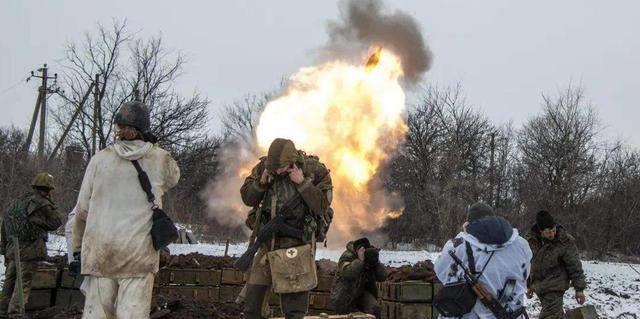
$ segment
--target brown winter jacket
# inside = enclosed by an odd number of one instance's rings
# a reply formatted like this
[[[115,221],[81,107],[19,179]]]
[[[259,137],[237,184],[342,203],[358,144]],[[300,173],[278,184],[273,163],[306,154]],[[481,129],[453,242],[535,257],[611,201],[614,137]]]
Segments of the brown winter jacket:
[[[381,282],[386,280],[386,271],[384,265],[379,262],[373,267],[358,258],[357,253],[354,249],[353,242],[349,242],[346,247],[346,251],[340,257],[336,274],[333,283],[331,291],[331,300],[335,310],[339,313],[346,313],[355,309],[354,303],[362,293],[366,291],[372,294],[377,299],[378,293],[376,282]]]
[[[525,237],[529,243],[533,254],[531,266],[531,273],[528,280],[528,288],[532,289],[536,294],[541,295],[551,292],[564,292],[572,285],[576,291],[583,291],[586,287],[585,277],[576,245],[575,240],[563,227],[558,225],[555,239],[550,241],[543,238],[536,224],[534,225]]]
[[[276,214],[283,204],[298,193],[302,196],[303,204],[299,205],[290,212],[285,222],[289,225],[298,229],[303,230],[305,226],[304,220],[307,215],[322,215],[330,205],[332,184],[328,169],[314,156],[309,156],[298,150],[298,160],[295,164],[303,170],[305,178],[301,184],[295,185],[288,176],[277,176],[267,187],[261,186],[259,182],[266,165],[266,157],[261,158],[259,163],[253,168],[251,173],[246,179],[240,190],[242,200],[247,206],[256,207],[262,203],[262,214],[261,223],[266,223],[271,217],[272,200],[276,202],[275,208]],[[288,238],[276,238],[276,248],[287,248],[304,244],[300,239]],[[251,229],[255,223],[255,210],[251,211],[246,223]]]
[[[48,237],[47,232],[57,230],[62,224],[62,218],[55,205],[50,198],[43,196],[37,192],[26,195],[12,202],[11,206],[20,204],[19,201],[27,201],[24,212],[27,216],[27,220],[31,224],[30,228],[26,226],[22,229],[35,231],[37,239],[30,241],[26,241],[20,240],[20,255],[21,261],[33,261],[44,260],[47,256],[47,251],[46,244]],[[15,260],[14,243],[9,237],[17,234],[8,234],[5,223],[10,221],[4,219],[1,228],[0,254],[4,255],[7,260]]]

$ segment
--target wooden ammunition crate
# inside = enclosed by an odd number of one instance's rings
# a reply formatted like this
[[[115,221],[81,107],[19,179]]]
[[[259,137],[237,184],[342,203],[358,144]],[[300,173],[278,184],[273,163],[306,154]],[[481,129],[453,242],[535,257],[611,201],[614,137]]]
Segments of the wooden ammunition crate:
[[[309,297],[309,308],[311,309],[328,310],[332,310],[333,308],[331,303],[330,294],[331,293],[323,292],[310,292]]]
[[[382,309],[381,313],[382,319],[430,319],[437,318],[437,312],[433,308],[431,304],[425,303],[402,303],[387,301],[382,301],[381,307]]]
[[[72,276],[66,268],[61,271],[60,287],[63,288],[75,289],[79,289],[84,279],[84,276],[80,275],[76,276]]]
[[[587,305],[574,309],[568,310],[566,313],[566,318],[571,319],[597,319],[598,315],[594,306],[592,305]]]
[[[67,289],[61,288],[56,290],[55,305],[66,308],[70,307],[74,305],[83,306],[85,298],[81,291],[76,289]]]
[[[55,289],[57,286],[58,276],[59,272],[57,268],[39,268],[33,273],[31,289]]]
[[[183,296],[197,300],[201,300],[220,301],[220,287],[207,287],[185,286],[162,286],[154,288],[154,294],[161,295],[168,295],[175,294]]]
[[[51,307],[55,293],[55,289],[32,289],[27,303],[25,306],[25,310],[29,311],[36,310],[40,310],[46,308]]]
[[[244,283],[244,275],[241,271],[231,268],[224,268],[223,270],[222,268],[222,273],[221,284],[226,285],[243,285]]]
[[[219,293],[220,295],[218,301],[223,302],[234,302],[241,291],[243,287],[244,286],[228,285],[223,285],[219,287]]]
[[[329,275],[319,275],[318,278],[318,286],[313,291],[329,292],[332,290],[331,289],[334,277]]]
[[[376,318],[372,315],[357,313],[359,314],[337,315],[308,315],[303,318],[307,319],[374,319]],[[279,317],[272,317],[272,319],[285,319],[281,316]]]
[[[439,288],[440,285],[422,281],[406,281],[402,282],[383,282],[380,286],[380,294],[382,299],[385,300],[398,302],[421,303],[427,303],[431,302],[435,293]]]
[[[187,269],[175,269],[167,268],[165,269],[161,269],[158,276],[158,285],[183,285],[206,286],[218,286],[221,282],[222,271],[220,270]]]

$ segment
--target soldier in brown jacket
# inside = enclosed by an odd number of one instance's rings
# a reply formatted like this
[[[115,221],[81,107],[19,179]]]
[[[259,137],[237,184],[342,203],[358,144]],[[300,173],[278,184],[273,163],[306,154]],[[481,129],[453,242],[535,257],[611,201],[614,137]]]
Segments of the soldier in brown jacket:
[[[0,318],[13,314],[19,313],[18,300],[15,289],[17,279],[15,245],[19,243],[20,251],[19,256],[22,270],[23,302],[27,303],[30,294],[32,277],[37,268],[38,262],[45,260],[47,253],[46,243],[49,231],[53,231],[62,225],[62,218],[51,198],[51,192],[54,188],[53,177],[47,173],[40,173],[33,178],[32,185],[33,191],[11,202],[5,212],[1,228],[0,254],[5,255],[6,275],[0,298]]]
[[[328,169],[314,156],[308,156],[303,152],[296,149],[294,143],[290,140],[278,138],[271,143],[267,157],[261,158],[259,163],[255,166],[241,188],[241,196],[243,201],[247,206],[256,207],[261,206],[260,220],[256,221],[255,209],[249,217],[247,224],[251,227],[255,227],[258,223],[263,224],[280,213],[279,209],[292,198],[299,195],[303,202],[287,212],[285,221],[287,225],[305,232],[315,232],[313,220],[326,212],[330,205],[332,184]],[[250,319],[259,319],[264,318],[261,310],[265,297],[269,291],[272,282],[271,269],[265,256],[268,251],[275,249],[284,249],[299,246],[306,244],[304,239],[276,235],[273,241],[261,247],[254,258],[247,281],[244,310],[245,318]],[[296,319],[303,318],[308,309],[308,291],[295,293],[281,294],[280,298],[282,311],[287,319]]]
[[[534,291],[542,303],[542,308],[539,319],[559,319],[564,318],[563,301],[563,295],[570,286],[574,288],[576,301],[580,304],[584,303],[586,298],[583,292],[586,287],[586,281],[574,238],[560,225],[556,224],[552,216],[546,211],[538,211],[536,218],[536,223],[525,237],[529,242],[533,255],[530,275],[528,281],[528,288],[527,297],[532,298]]]

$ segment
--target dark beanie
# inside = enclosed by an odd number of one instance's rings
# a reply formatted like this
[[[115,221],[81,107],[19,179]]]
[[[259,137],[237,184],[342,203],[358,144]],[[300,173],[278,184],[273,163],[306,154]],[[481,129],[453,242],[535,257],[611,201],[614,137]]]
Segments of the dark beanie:
[[[537,213],[536,218],[536,223],[540,231],[544,230],[545,229],[552,228],[557,225],[556,224],[553,218],[549,212],[542,210]]]
[[[368,239],[369,238],[364,237],[363,238],[357,239],[353,244],[354,250],[357,251],[360,247],[369,248],[371,247],[371,245]]]
[[[469,207],[467,218],[467,221],[470,223],[480,219],[487,216],[495,216],[495,214],[491,206],[488,205],[482,202],[478,202]]]

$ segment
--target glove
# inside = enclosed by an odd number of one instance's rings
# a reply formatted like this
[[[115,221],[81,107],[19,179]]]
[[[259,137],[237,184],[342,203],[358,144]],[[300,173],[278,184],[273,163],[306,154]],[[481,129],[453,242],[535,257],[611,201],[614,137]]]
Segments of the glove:
[[[371,247],[373,248],[368,248],[365,250],[365,254],[364,259],[366,264],[371,265],[376,265],[379,261],[379,250],[376,248]]]
[[[69,265],[69,271],[72,276],[76,276],[80,274],[81,270],[81,256],[80,252],[74,252],[73,255],[74,259],[73,260]]]

